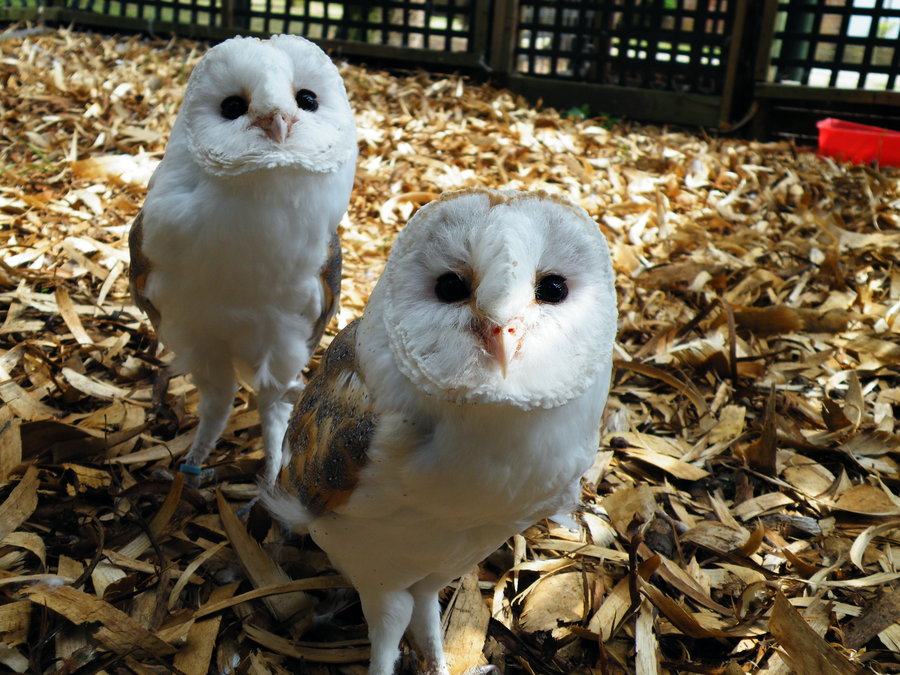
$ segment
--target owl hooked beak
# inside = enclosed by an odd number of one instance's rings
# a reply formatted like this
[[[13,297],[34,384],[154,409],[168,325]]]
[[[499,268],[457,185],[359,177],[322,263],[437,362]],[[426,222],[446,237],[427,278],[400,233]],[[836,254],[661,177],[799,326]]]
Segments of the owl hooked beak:
[[[502,377],[506,378],[509,364],[512,358],[517,352],[523,336],[523,331],[520,320],[512,320],[504,327],[489,319],[484,319],[476,325],[476,334],[480,337],[482,347],[488,355],[496,361]]]
[[[283,112],[278,112],[256,117],[251,125],[261,129],[266,135],[270,139],[274,142],[279,144],[283,143],[290,134],[292,127],[296,121],[296,118]]]

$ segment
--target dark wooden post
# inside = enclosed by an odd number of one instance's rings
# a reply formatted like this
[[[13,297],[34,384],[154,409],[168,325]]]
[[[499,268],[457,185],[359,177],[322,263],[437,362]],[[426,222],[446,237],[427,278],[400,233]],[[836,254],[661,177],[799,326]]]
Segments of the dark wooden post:
[[[240,30],[250,28],[250,20],[251,0],[222,0],[222,25],[227,28]]]
[[[489,56],[487,63],[493,75],[501,85],[507,84],[509,78],[515,71],[515,49],[518,36],[519,0],[495,0],[490,32]],[[477,17],[478,22],[482,22],[487,13],[479,11],[481,17]]]

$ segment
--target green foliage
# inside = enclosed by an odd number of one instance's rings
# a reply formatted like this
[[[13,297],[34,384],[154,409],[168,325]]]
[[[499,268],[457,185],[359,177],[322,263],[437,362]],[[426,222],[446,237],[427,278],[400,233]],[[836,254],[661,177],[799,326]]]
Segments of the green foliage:
[[[568,118],[576,120],[583,120],[589,117],[590,109],[588,104],[583,104],[583,105],[570,108],[563,114]]]
[[[582,121],[590,119],[598,125],[606,129],[611,129],[618,124],[621,120],[620,118],[604,113],[591,114],[590,105],[586,103],[580,106],[575,106],[565,111],[563,115],[568,118],[577,121]]]

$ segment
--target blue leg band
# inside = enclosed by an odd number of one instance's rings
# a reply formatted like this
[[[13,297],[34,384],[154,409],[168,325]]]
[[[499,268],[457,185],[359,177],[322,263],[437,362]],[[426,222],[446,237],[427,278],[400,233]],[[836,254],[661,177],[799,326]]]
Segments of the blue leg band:
[[[202,471],[201,467],[194,465],[183,463],[179,466],[179,471],[185,474],[197,476],[201,475]]]

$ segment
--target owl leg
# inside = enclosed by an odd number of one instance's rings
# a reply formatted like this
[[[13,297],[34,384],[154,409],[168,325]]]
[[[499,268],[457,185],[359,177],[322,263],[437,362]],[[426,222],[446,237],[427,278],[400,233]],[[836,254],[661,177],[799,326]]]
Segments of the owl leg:
[[[264,476],[265,485],[273,486],[287,456],[283,451],[284,438],[293,403],[286,400],[286,393],[282,388],[266,387],[260,389],[258,397],[259,403],[259,411],[263,437],[263,445],[266,461]]]
[[[408,625],[413,611],[413,597],[407,590],[387,591],[376,589],[359,589],[363,612],[367,620],[371,650],[369,675],[393,675],[400,655],[399,644]]]
[[[443,641],[438,592],[443,585],[436,587],[426,579],[410,588],[414,599],[414,606],[410,624],[410,630],[419,657],[424,663],[423,673],[427,675],[449,675],[449,670],[443,649]]]
[[[216,368],[207,368],[193,371],[192,375],[200,395],[199,420],[194,440],[190,450],[184,459],[182,470],[186,474],[186,483],[195,486],[199,485],[203,474],[199,468],[207,458],[224,430],[231,412],[235,394],[238,387],[230,363]]]

